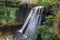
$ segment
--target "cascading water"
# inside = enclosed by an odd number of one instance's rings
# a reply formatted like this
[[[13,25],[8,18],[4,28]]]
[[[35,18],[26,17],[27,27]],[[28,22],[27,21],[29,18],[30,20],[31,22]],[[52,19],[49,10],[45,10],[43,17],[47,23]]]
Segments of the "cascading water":
[[[20,38],[20,37],[17,39],[15,40],[23,40],[23,39],[26,40],[36,40],[36,27],[41,24],[42,14],[43,8],[45,7],[41,6],[36,7],[32,8],[32,9],[25,22],[22,28],[19,30],[17,31],[20,33],[25,36],[23,37]],[[22,38],[22,39],[21,39],[21,38]]]

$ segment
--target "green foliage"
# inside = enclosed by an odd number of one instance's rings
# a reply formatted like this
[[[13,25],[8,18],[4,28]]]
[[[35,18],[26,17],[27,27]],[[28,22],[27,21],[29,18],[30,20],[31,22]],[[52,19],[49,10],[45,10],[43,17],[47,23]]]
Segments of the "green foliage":
[[[12,21],[12,23],[15,19],[15,15],[16,11],[18,8],[7,7],[10,9],[10,21]]]
[[[42,24],[46,25],[51,26],[53,22],[54,18],[54,16],[52,15],[47,15],[49,16],[45,16],[45,20],[47,20]]]
[[[53,40],[53,30],[52,26],[43,25],[41,26],[40,26],[36,29],[38,29],[38,33],[41,33],[41,38],[44,40]]]
[[[47,6],[55,3],[55,0],[54,2],[51,0],[38,0],[38,5]]]
[[[53,4],[57,2],[55,0],[54,3],[50,0],[50,1],[43,0],[45,1],[39,0],[38,2],[38,6],[39,5],[45,6],[47,10],[53,11],[49,14],[45,15],[43,15],[44,17],[44,21],[42,26],[38,26],[37,29],[39,34],[41,34],[41,36],[42,40],[53,40],[53,25],[54,19],[56,14],[57,6],[53,6],[53,8],[49,9],[48,8],[48,6]]]
[[[41,34],[41,38],[44,40],[53,40],[53,25],[54,17],[56,16],[52,15],[47,15],[49,16],[44,15],[45,21],[44,21],[42,26],[38,26],[37,30],[39,31],[37,32]]]
[[[56,13],[56,8],[55,10],[52,10],[52,11],[49,16],[49,14],[47,15],[42,15],[44,16],[44,20],[46,21],[44,21],[42,26],[38,26],[37,30],[38,28],[38,33],[41,34],[41,38],[44,40],[53,40],[53,24]]]
[[[10,18],[9,22],[14,22],[15,20],[15,14],[17,9],[18,11],[18,8],[11,7],[1,6],[0,7],[0,23],[6,23],[7,21],[7,10],[9,10],[10,15],[9,20]]]

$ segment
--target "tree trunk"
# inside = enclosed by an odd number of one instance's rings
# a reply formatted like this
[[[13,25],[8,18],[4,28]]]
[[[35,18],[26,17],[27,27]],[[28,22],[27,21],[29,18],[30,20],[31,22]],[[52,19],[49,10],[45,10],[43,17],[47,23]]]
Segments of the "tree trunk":
[[[59,28],[60,16],[60,7],[59,7],[55,18],[53,28],[54,28],[53,32],[53,36],[55,40],[60,40],[59,35]]]

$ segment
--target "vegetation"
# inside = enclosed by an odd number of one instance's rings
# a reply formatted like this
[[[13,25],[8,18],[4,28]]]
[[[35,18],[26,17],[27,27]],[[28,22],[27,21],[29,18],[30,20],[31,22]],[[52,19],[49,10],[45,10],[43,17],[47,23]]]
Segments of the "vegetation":
[[[8,19],[7,19],[8,15],[9,15],[9,22],[14,22],[15,19],[15,14],[17,9],[18,10],[18,8],[14,8],[14,7],[6,7],[6,6],[0,6],[0,25],[2,23],[2,24],[5,24],[7,22]],[[9,12],[9,14],[7,14]],[[14,10],[12,11],[12,10]],[[4,10],[3,10],[4,9]],[[8,11],[8,12],[7,11]]]
[[[37,32],[38,34],[42,34],[41,35],[42,40],[60,40],[60,35],[59,37],[60,33],[60,30],[59,25],[60,27],[59,23],[60,25],[60,10],[59,6],[60,8],[59,3],[60,5],[59,0],[53,0],[55,1],[50,0],[46,1],[48,0],[38,0],[37,6],[38,5],[39,6],[40,5],[45,6],[45,10],[43,10],[47,12],[43,12],[43,22],[41,26],[40,24],[37,28],[38,31]],[[1,3],[1,1],[0,4],[3,4],[1,5],[0,6],[0,26],[2,24],[11,23],[15,23],[16,15],[15,17],[16,10],[19,10],[19,5],[17,8],[15,4],[15,6],[6,6],[7,4],[5,6],[5,3]],[[7,40],[13,40],[12,36],[8,35],[6,39]],[[17,1],[13,0],[16,2],[11,1],[11,5],[17,2],[18,3],[20,3],[16,0]],[[4,40],[2,36],[1,38],[3,39],[0,39],[0,40]],[[27,12],[26,11],[26,13],[27,13]],[[10,37],[11,37],[11,38],[10,39]]]
[[[55,6],[52,8],[51,6],[50,10],[52,10],[52,13],[51,11],[49,15],[49,13],[45,15],[44,14],[45,21],[44,21],[42,26],[38,26],[37,30],[38,28],[39,31],[37,32],[42,34],[41,35],[42,40],[60,40],[60,38],[59,34],[60,36],[59,31],[59,26],[60,20],[59,15],[60,13],[59,13],[57,4],[60,4],[58,1],[59,0],[54,0],[56,1],[51,2],[53,1],[47,2],[43,1],[45,2],[38,2],[38,5],[44,5],[47,9],[49,5]],[[55,4],[57,6],[52,5]],[[55,17],[56,15],[56,19]],[[48,10],[49,10],[49,9],[48,8]],[[57,11],[58,11],[58,12],[57,13]],[[55,20],[55,21],[54,22],[54,20]]]

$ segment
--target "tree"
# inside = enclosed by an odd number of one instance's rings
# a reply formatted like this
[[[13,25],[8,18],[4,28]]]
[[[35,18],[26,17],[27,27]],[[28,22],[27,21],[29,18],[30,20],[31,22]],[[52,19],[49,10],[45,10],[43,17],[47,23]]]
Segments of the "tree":
[[[53,36],[55,40],[60,40],[59,33],[59,29],[60,17],[60,7],[59,5],[57,12],[55,19],[53,29],[54,27]]]

